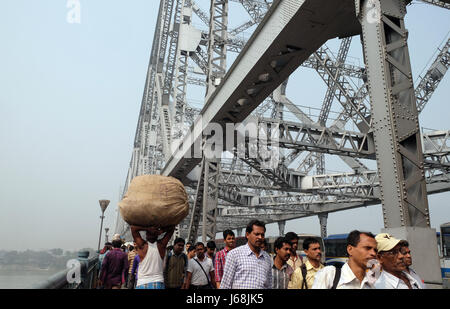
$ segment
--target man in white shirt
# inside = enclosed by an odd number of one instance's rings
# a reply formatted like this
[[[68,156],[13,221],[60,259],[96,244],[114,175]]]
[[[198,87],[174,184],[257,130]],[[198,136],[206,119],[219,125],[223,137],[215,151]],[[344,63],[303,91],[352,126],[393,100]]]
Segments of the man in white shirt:
[[[402,252],[402,241],[386,233],[381,233],[376,236],[378,255],[378,259],[381,265],[382,269],[381,275],[375,283],[375,288],[380,289],[423,289],[419,282],[406,272],[406,266]]]
[[[318,271],[313,284],[312,289],[372,289],[373,287],[371,278],[367,274],[368,269],[370,262],[376,258],[377,243],[373,234],[369,232],[362,232],[355,230],[347,236],[347,251],[349,258],[347,262],[341,268],[337,268],[334,266],[328,266]]]
[[[199,242],[195,245],[196,255],[194,258],[190,259],[188,263],[187,274],[185,284],[185,289],[208,289],[215,288],[216,286],[213,263],[211,259],[205,255],[205,245],[201,242]]]
[[[420,285],[422,289],[426,289],[426,287],[424,283],[424,280],[417,274],[413,268],[411,268],[412,262],[411,250],[409,248],[409,244],[407,241],[403,240],[401,243],[402,247],[401,246],[401,251],[404,257],[404,261],[406,266],[406,272],[412,276]]]

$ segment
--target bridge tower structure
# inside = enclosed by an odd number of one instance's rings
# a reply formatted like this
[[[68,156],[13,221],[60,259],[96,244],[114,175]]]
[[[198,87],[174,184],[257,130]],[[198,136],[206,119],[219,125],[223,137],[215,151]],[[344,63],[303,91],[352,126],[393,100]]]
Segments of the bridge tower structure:
[[[250,219],[257,218],[268,223],[279,222],[280,234],[288,220],[317,215],[322,237],[327,235],[328,213],[373,205],[382,204],[385,230],[411,243],[416,269],[429,285],[441,285],[434,229],[430,228],[428,194],[450,191],[449,130],[421,132],[418,118],[448,70],[450,40],[442,45],[425,74],[413,85],[405,19],[408,0],[273,0],[211,0],[208,8],[193,0],[160,0],[159,10],[132,154],[124,189],[125,193],[132,178],[143,174],[159,174],[176,177],[185,184],[190,200],[190,215],[177,226],[176,235],[192,241],[214,239],[217,233],[227,229],[242,230]],[[308,107],[288,98],[289,76],[298,69],[315,71],[326,86],[326,94],[315,116]],[[365,66],[359,66],[346,62],[350,46],[356,42],[355,36],[359,36]],[[343,161],[349,171],[337,173],[327,172],[325,158]],[[231,7],[238,7],[248,15],[248,21],[235,25],[229,13]],[[129,228],[118,213],[115,231],[131,239]],[[340,38],[339,50],[334,53],[327,45],[327,41]],[[424,1],[448,10],[450,1]],[[189,92],[203,93],[195,102],[188,97]],[[374,168],[365,162],[373,162]]]

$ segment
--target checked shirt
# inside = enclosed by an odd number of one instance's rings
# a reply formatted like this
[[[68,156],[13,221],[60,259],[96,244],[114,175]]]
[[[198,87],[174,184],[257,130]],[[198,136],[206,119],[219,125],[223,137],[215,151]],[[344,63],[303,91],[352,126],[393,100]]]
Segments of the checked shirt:
[[[221,282],[220,289],[272,289],[272,262],[268,253],[261,250],[259,256],[257,257],[247,244],[245,244],[232,250],[227,254],[223,277]]]

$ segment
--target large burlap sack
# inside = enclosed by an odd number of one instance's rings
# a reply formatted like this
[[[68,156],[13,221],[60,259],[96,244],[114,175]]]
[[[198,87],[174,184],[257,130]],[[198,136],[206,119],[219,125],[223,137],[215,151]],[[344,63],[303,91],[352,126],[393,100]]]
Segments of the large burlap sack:
[[[183,184],[176,178],[157,175],[142,175],[134,178],[130,184],[128,190],[123,199],[119,204],[120,212],[123,218],[129,225],[148,226],[156,226],[163,227],[180,223],[188,214],[189,210],[188,197]]]

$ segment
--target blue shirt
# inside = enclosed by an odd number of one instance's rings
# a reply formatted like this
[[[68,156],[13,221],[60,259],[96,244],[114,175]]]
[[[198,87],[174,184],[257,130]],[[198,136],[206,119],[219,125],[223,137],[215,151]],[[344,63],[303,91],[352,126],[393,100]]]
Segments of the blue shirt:
[[[248,244],[247,244],[232,250],[227,254],[223,277],[220,285],[220,289],[272,289],[272,262],[270,257],[267,252],[261,250],[258,258],[250,248]]]
[[[138,271],[140,260],[140,258],[138,254],[136,254],[135,259],[134,257],[132,268],[131,275],[134,275],[137,281],[138,278],[137,273],[138,275]]]

